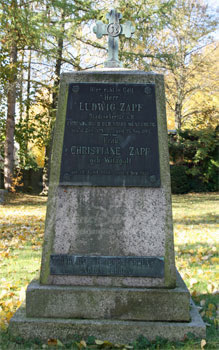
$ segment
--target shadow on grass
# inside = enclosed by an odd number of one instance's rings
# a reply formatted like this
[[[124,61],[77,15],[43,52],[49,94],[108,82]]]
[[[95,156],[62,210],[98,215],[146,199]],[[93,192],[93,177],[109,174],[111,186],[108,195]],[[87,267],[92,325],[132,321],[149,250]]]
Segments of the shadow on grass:
[[[210,244],[207,242],[205,243],[201,242],[197,242],[193,244],[178,244],[176,245],[178,249],[177,254],[180,255],[188,254],[192,256],[196,256],[199,254],[200,256],[200,254],[204,256],[207,254],[211,253],[211,258],[214,257],[218,257],[218,253],[216,249],[215,248],[216,243],[214,244]]]
[[[219,201],[219,194],[216,192],[209,192],[207,193],[191,193],[180,195],[172,195],[172,198],[174,203],[178,203],[180,200],[181,204],[183,202],[196,202],[201,203],[199,202],[215,201]]]
[[[219,221],[219,215],[205,214],[207,215],[202,214],[200,217],[189,219],[184,218],[182,219],[174,219],[174,224],[187,225],[194,225],[211,224],[217,224]]]
[[[7,205],[12,206],[24,206],[26,205],[37,206],[41,205],[46,206],[47,201],[47,197],[45,196],[33,195],[21,193],[8,193],[6,196],[6,200],[4,204],[2,205],[7,206]]]

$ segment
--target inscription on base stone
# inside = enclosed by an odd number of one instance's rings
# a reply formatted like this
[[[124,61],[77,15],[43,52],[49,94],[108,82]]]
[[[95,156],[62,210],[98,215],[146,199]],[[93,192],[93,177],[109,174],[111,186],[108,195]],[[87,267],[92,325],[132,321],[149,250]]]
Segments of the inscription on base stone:
[[[120,186],[160,187],[160,175],[157,126],[155,91],[155,84],[91,83],[71,83],[69,87],[66,117],[60,179],[60,185]]]
[[[50,262],[50,271],[51,275],[81,275],[124,276],[147,277],[160,278],[164,277],[164,258],[160,257],[137,257],[97,256],[88,256],[68,255],[65,254],[61,255],[51,255]]]

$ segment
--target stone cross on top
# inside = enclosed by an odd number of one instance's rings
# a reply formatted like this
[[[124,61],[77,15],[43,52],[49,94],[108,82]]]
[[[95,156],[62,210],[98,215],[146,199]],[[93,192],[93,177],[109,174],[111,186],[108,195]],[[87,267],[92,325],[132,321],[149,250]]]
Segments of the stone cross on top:
[[[105,24],[101,21],[97,21],[95,26],[93,30],[99,40],[104,35],[108,35],[108,58],[106,62],[104,62],[104,67],[114,68],[117,67],[122,67],[122,63],[119,61],[118,56],[119,39],[119,35],[124,34],[126,38],[130,38],[135,29],[132,25],[131,21],[128,21],[124,24],[120,24],[119,21],[123,16],[114,9],[112,9],[105,17],[109,20],[109,24]]]

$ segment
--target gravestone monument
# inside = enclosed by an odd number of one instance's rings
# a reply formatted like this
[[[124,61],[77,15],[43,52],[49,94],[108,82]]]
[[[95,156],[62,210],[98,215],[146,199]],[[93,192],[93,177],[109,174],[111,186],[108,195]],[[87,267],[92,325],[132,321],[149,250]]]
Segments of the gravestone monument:
[[[120,25],[121,15],[112,9],[107,18],[110,20],[108,25],[98,21],[94,30],[99,39],[106,33],[109,37],[109,55],[104,69],[96,71],[77,72],[62,74],[53,147],[48,203],[40,280],[31,282],[26,291],[26,306],[17,311],[10,323],[10,333],[27,338],[47,338],[70,339],[75,333],[85,338],[90,335],[106,340],[127,343],[134,340],[141,334],[152,340],[158,336],[174,340],[184,339],[185,335],[190,332],[199,337],[205,337],[205,327],[175,266],[171,205],[171,198],[169,164],[163,75],[122,69],[118,57],[118,40],[120,33],[128,37],[135,31],[130,21]]]

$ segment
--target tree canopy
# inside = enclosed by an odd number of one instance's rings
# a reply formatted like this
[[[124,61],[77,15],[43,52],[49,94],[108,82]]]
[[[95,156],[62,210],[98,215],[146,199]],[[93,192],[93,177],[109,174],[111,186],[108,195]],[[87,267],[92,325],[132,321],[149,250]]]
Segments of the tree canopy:
[[[50,150],[50,144],[56,109],[60,75],[62,71],[81,70],[101,66],[105,60],[107,51],[106,38],[97,40],[92,30],[95,21],[100,19],[106,23],[106,13],[115,5],[115,1],[65,0],[2,0],[0,4],[0,126],[1,131],[0,142],[0,151],[4,159],[5,188],[11,189],[15,167],[25,168],[36,167],[43,164],[47,167]],[[217,24],[214,13],[210,12],[208,6],[201,0],[129,0],[117,0],[116,4],[117,10],[122,13],[124,21],[131,20],[136,28],[134,39],[121,38],[120,43],[120,60],[124,62],[124,67],[157,72],[165,74],[168,124],[171,129],[216,127],[217,100],[216,91],[216,59],[218,55],[218,45],[215,33]],[[40,152],[45,153],[44,157],[39,157]]]

